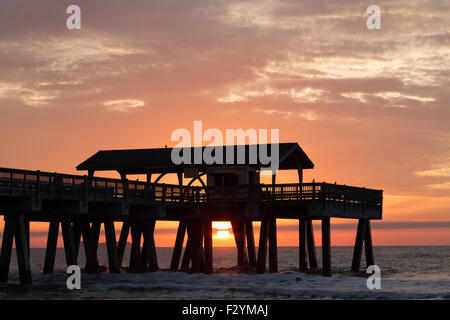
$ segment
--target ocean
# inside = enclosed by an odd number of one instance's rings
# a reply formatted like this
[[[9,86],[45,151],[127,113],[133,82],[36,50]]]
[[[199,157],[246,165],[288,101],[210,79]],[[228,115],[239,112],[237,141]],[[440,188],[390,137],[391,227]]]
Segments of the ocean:
[[[298,247],[278,247],[279,274],[253,274],[243,273],[236,269],[236,248],[214,248],[214,273],[210,275],[179,272],[169,272],[169,267],[172,248],[157,248],[160,271],[153,273],[127,274],[124,270],[119,274],[102,273],[93,275],[81,273],[81,290],[68,290],[66,284],[64,249],[58,247],[54,274],[42,274],[45,248],[31,248],[31,265],[34,283],[30,286],[19,286],[19,278],[15,253],[13,252],[9,277],[9,284],[0,284],[0,299],[193,299],[450,299],[450,246],[438,246],[434,247],[374,247],[375,263],[381,268],[381,289],[367,289],[367,279],[370,275],[364,272],[365,262],[363,253],[361,272],[357,275],[350,272],[353,247],[332,247],[332,277],[323,277],[318,273],[298,273]],[[99,262],[107,265],[106,247],[102,244],[99,248]],[[79,259],[79,265],[84,268],[84,253],[81,245]],[[124,264],[128,264],[129,254],[129,247],[124,256]],[[317,247],[319,268],[321,264],[321,248]]]

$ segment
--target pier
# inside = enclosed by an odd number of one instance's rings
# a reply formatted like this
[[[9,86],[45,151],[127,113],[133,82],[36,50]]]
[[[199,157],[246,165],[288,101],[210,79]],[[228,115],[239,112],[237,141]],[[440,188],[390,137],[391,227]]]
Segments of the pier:
[[[49,226],[43,273],[53,273],[58,235],[61,229],[67,266],[77,264],[79,248],[82,242],[86,256],[85,272],[92,273],[99,272],[100,268],[97,257],[100,229],[104,227],[110,272],[119,272],[124,263],[123,258],[128,239],[131,234],[130,259],[126,268],[127,272],[153,272],[159,269],[155,243],[155,223],[160,220],[179,221],[170,267],[172,271],[188,270],[192,272],[213,273],[213,221],[231,221],[237,251],[236,258],[238,267],[250,266],[259,274],[267,271],[266,261],[268,256],[268,272],[278,272],[277,241],[277,219],[290,219],[299,221],[299,273],[318,268],[313,227],[313,220],[321,221],[322,230],[322,274],[329,277],[332,272],[330,218],[357,219],[358,223],[353,256],[349,268],[356,273],[360,268],[362,252],[364,248],[367,266],[374,264],[370,220],[382,218],[382,191],[323,182],[303,182],[303,170],[312,169],[314,165],[297,143],[279,144],[279,170],[298,170],[298,183],[278,184],[274,173],[271,184],[260,184],[259,174],[265,167],[259,160],[255,163],[249,163],[250,146],[233,146],[236,152],[242,147],[246,155],[246,162],[232,165],[199,163],[176,165],[170,159],[172,148],[100,151],[79,165],[76,170],[87,171],[86,175],[75,175],[4,168],[0,168],[0,213],[5,221],[0,259],[0,282],[7,282],[14,238],[16,248],[21,284],[29,284],[33,281],[30,269],[30,221],[48,222]],[[253,221],[261,221],[259,243],[256,249],[253,231]],[[178,184],[160,184],[161,178],[169,174],[177,174]],[[94,176],[101,171],[117,171],[121,178],[117,179]],[[145,181],[128,180],[127,175],[145,175]],[[119,238],[117,240],[114,222],[123,222]],[[185,178],[191,179],[186,185],[182,183]],[[200,185],[192,185],[198,180]]]

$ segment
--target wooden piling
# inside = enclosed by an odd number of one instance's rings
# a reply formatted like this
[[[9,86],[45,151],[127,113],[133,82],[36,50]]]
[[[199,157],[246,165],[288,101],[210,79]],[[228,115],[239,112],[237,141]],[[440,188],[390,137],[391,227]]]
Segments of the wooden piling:
[[[181,220],[178,227],[176,239],[172,256],[170,268],[173,271],[179,270],[178,269],[180,262],[181,253],[182,253],[184,239],[186,231],[186,222],[183,220]]]
[[[109,271],[112,273],[120,273],[119,255],[117,249],[116,235],[115,232],[114,221],[111,219],[104,219],[104,226],[108,257],[109,267]]]
[[[306,250],[307,247],[306,242],[306,232],[307,234],[306,228],[307,230],[306,223],[306,219],[304,218],[300,218],[299,221],[299,271],[304,273],[307,269]]]
[[[256,272],[259,273],[264,273],[265,271],[266,266],[267,248],[268,234],[270,226],[270,222],[269,218],[263,218],[261,222],[260,233],[259,245],[258,250],[258,254],[257,267]]]
[[[366,263],[367,267],[375,264],[374,259],[373,247],[372,242],[371,229],[370,220],[367,220],[366,223],[364,242],[365,251]]]
[[[202,244],[203,240],[204,222],[202,221],[194,221],[189,222],[188,229],[188,234],[191,241],[191,258],[192,264],[191,268],[192,272],[200,272],[204,271],[203,266],[204,259],[203,258],[204,254]]]
[[[271,218],[269,229],[269,271],[270,273],[274,273],[278,272],[277,253],[277,237],[276,222],[276,218]]]
[[[237,265],[238,267],[242,267],[247,264],[248,264],[248,258],[246,253],[245,238],[245,221],[240,219],[236,219],[231,221],[234,236],[237,249]]]
[[[99,221],[93,221],[89,233],[89,240],[87,253],[85,271],[89,273],[95,273],[98,271],[99,267],[97,252],[101,225]]]
[[[212,221],[208,220],[205,222],[204,233],[204,249],[206,262],[205,267],[205,273],[209,274],[213,272],[213,238],[212,225]]]
[[[7,283],[8,279],[10,264],[12,249],[15,230],[15,223],[14,219],[10,218],[11,217],[5,215],[4,218],[5,221],[4,226],[3,234],[2,247],[0,257],[0,283]]]
[[[28,251],[27,253],[29,258],[31,254],[30,236],[30,221],[29,219],[25,217],[24,219],[24,223],[26,236],[27,246]]]
[[[331,247],[330,226],[330,219],[331,218],[327,217],[326,218],[322,218],[322,256],[323,272],[323,276],[331,276]]]
[[[149,241],[146,241],[144,237],[139,262],[138,272],[142,273],[150,271],[149,270],[148,265],[149,245]]]
[[[71,225],[72,225],[73,234],[74,238],[75,254],[75,256],[78,262],[78,260],[79,250],[81,242],[81,236],[82,234],[81,229],[81,225],[79,221],[73,221]]]
[[[123,221],[120,235],[118,245],[118,260],[119,266],[121,266],[123,261],[123,257],[125,252],[127,242],[130,228],[130,223],[127,221]]]
[[[75,240],[72,227],[71,222],[68,218],[64,218],[66,219],[61,220],[61,226],[63,238],[64,248],[67,266],[73,265],[77,265],[76,253],[75,244]]]
[[[184,251],[183,257],[181,265],[181,269],[185,270],[189,269],[190,264],[191,260],[191,255],[192,251],[191,244],[191,240],[188,233],[186,244]],[[188,225],[186,229],[188,230]]]
[[[82,221],[80,222],[81,228],[81,235],[82,233],[84,251],[86,260],[87,260],[87,256],[89,245],[90,229],[90,223],[87,221]],[[98,259],[97,261],[97,266],[98,264]]]
[[[142,234],[143,234],[144,242],[142,249],[141,255],[140,266],[140,270],[143,272],[148,271],[153,272],[158,270],[158,265],[157,261],[156,248],[154,238],[155,220],[148,220],[143,223]]]
[[[361,257],[362,253],[362,248],[364,240],[365,233],[366,227],[367,226],[366,219],[359,219],[358,224],[357,231],[354,248],[351,271],[352,270],[354,272],[358,272],[360,268]]]
[[[246,227],[247,247],[249,261],[249,265],[253,267],[256,266],[256,255],[255,246],[254,235],[253,224],[251,220],[247,220],[246,223]]]
[[[139,224],[139,222],[135,221],[134,220],[131,224],[131,229],[132,241],[130,255],[130,259],[129,263],[128,272],[137,272],[139,267],[140,258],[141,252],[141,232]]]
[[[49,223],[49,228],[47,242],[45,257],[43,271],[45,274],[54,272],[54,266],[56,254],[58,236],[59,232],[59,221],[55,220],[54,220]]]
[[[32,283],[29,252],[25,220],[23,213],[18,213],[16,217],[15,240],[17,257],[19,272],[20,283],[26,285]]]
[[[317,260],[315,244],[314,236],[314,232],[313,228],[312,219],[307,219],[306,222],[306,236],[308,251],[308,255],[310,268],[314,269],[318,267]]]

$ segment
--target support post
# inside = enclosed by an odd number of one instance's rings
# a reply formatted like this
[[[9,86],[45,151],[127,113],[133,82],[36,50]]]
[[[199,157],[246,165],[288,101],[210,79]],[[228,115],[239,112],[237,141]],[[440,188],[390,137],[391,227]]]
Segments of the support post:
[[[314,236],[314,232],[313,228],[312,219],[307,219],[306,221],[307,237],[308,255],[310,268],[314,269],[318,267],[317,260],[315,244]]]
[[[365,252],[366,262],[367,267],[375,264],[374,259],[373,249],[372,240],[371,229],[370,220],[367,220],[366,225],[366,227],[364,241]]]
[[[173,272],[174,271],[178,270],[181,254],[182,252],[184,239],[186,231],[186,222],[182,220],[182,221],[179,222],[176,239],[173,252],[172,257],[170,268]]]
[[[89,236],[89,240],[87,253],[85,270],[89,273],[95,273],[98,271],[99,267],[97,253],[100,230],[101,225],[99,221],[93,221],[90,229]]]
[[[80,224],[81,228],[81,232],[83,241],[84,253],[85,253],[86,261],[87,261],[88,252],[89,248],[90,228],[90,225],[88,221],[81,221]],[[98,266],[98,259],[96,262]]]
[[[248,264],[248,258],[246,253],[245,238],[245,221],[241,220],[232,220],[231,222],[234,236],[237,249],[237,265],[238,267],[242,267],[247,264]]]
[[[205,222],[204,233],[204,247],[206,263],[205,268],[205,273],[211,274],[213,271],[213,238],[212,225],[212,221],[208,220]]]
[[[25,220],[23,213],[19,213],[16,218],[15,239],[17,257],[19,272],[20,283],[26,285],[32,283],[32,280],[30,266],[30,258],[28,254],[28,243],[26,231]]]
[[[139,267],[139,263],[141,252],[141,247],[140,249],[141,241],[141,232],[140,227],[137,221],[135,221],[131,223],[131,225],[132,245],[131,246],[130,259],[128,271],[131,272],[137,272]]]
[[[77,261],[75,253],[75,240],[70,220],[67,218],[61,221],[61,226],[63,238],[64,248],[67,266],[73,265],[77,265]]]
[[[251,220],[247,220],[246,223],[246,230],[247,244],[249,263],[250,266],[255,267],[256,265],[256,260],[255,243],[254,238],[253,225]]]
[[[331,276],[331,247],[330,226],[330,219],[331,218],[327,217],[326,218],[322,218],[322,254],[323,272],[323,276]]]
[[[307,269],[306,250],[306,219],[304,218],[300,218],[299,221],[299,271],[304,273]]]
[[[354,272],[358,272],[360,268],[361,257],[362,253],[362,247],[363,245],[366,226],[366,220],[364,219],[359,219],[358,224],[357,231],[354,248],[351,271],[352,270]]]
[[[82,229],[81,226],[80,221],[74,221],[73,223],[72,221],[72,226],[74,238],[75,254],[76,260],[78,261],[79,250],[81,242]]]
[[[119,266],[122,266],[123,259],[129,233],[130,225],[129,221],[123,221],[121,232],[118,245],[118,260]]]
[[[204,225],[203,221],[194,220],[189,223],[188,232],[189,237],[191,240],[191,252],[192,268],[192,272],[203,272],[203,260],[204,262],[203,256],[204,254],[202,244],[203,237]]]
[[[276,218],[271,218],[269,230],[269,269],[270,273],[274,273],[278,272],[277,253],[277,235],[276,222]]]
[[[140,269],[143,271],[148,271],[153,272],[158,270],[158,265],[157,261],[156,248],[154,238],[155,220],[149,220],[144,223],[143,226],[142,232],[144,240],[141,256]]]
[[[55,220],[54,220],[49,223],[49,228],[47,242],[45,257],[43,271],[43,273],[47,274],[48,273],[53,273],[56,253],[58,236],[59,230],[59,221]]]
[[[5,215],[4,217],[5,221],[3,233],[2,247],[0,257],[0,283],[7,283],[8,279],[10,264],[12,249],[14,235],[15,229],[15,221],[11,218]]]
[[[270,225],[270,220],[267,218],[263,218],[261,222],[260,233],[259,245],[258,250],[258,255],[257,268],[256,272],[259,273],[265,273],[266,263],[267,247],[268,233]]]
[[[111,219],[106,219],[104,222],[104,226],[107,248],[109,267],[110,273],[120,273],[119,257],[117,249],[116,234],[115,235],[114,221]]]
[[[187,227],[187,235],[188,233],[186,245],[181,265],[181,269],[185,270],[189,269],[191,258],[192,251],[192,247],[191,243],[192,241],[189,235],[189,224]]]

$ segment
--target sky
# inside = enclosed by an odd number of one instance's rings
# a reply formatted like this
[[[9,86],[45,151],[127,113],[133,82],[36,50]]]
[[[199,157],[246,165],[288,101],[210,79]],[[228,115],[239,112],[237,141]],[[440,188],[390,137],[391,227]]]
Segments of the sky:
[[[373,223],[374,245],[450,245],[450,91],[450,3],[445,1],[360,1],[295,0],[213,1],[168,0],[154,1],[46,1],[0,0],[0,166],[65,173],[77,173],[75,167],[98,150],[174,146],[170,133],[179,128],[193,129],[193,120],[202,120],[204,129],[279,129],[281,142],[298,142],[314,163],[315,169],[305,171],[304,181],[322,181],[384,190],[383,222]],[[332,245],[353,245],[356,227],[354,221],[333,219]],[[298,223],[283,220],[278,223],[280,245],[296,245],[298,238]],[[176,223],[157,222],[157,245],[173,246]],[[381,8],[381,30],[368,30],[366,7],[376,3]],[[68,30],[66,9],[71,3],[81,7],[81,30]],[[44,246],[46,225],[32,223],[32,245]],[[280,172],[277,182],[296,182],[295,172]],[[216,240],[217,245],[233,245],[232,239]],[[320,229],[315,237],[320,246]]]

